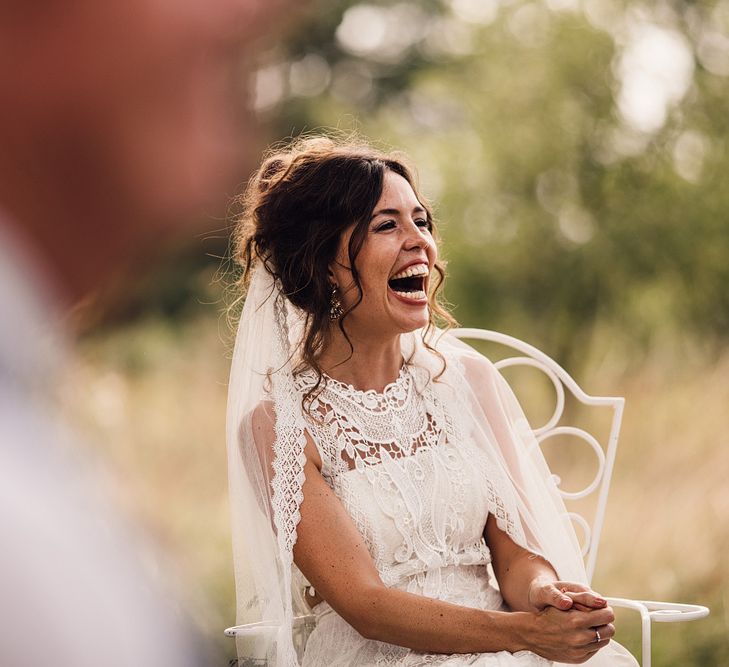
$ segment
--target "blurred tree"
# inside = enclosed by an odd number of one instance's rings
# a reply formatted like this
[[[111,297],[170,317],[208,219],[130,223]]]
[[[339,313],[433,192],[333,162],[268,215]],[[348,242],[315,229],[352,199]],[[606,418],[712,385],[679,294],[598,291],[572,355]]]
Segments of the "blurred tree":
[[[700,7],[690,3],[659,3],[651,7],[605,0],[535,2],[453,0],[422,2],[322,3],[284,48],[265,55],[254,83],[259,114],[269,119],[279,137],[328,126],[356,126],[364,135],[408,151],[420,169],[425,191],[436,200],[451,265],[450,299],[457,305],[456,314],[465,323],[508,330],[546,346],[567,364],[575,343],[588,339],[595,322],[608,321],[635,343],[650,346],[660,332],[696,333],[721,339],[729,333],[729,292],[723,288],[729,275],[729,227],[725,223],[729,194],[720,184],[727,167],[726,142],[729,62],[729,2]]]
[[[729,60],[729,1],[705,4],[660,2],[650,6],[607,0],[544,0],[429,0],[422,2],[319,2],[283,44],[261,55],[252,85],[257,113],[269,124],[271,141],[326,127],[356,128],[369,138],[409,152],[419,169],[425,192],[435,200],[451,265],[448,295],[463,323],[506,330],[545,346],[572,368],[596,323],[607,323],[639,352],[662,338],[698,335],[719,342],[729,336],[729,227],[726,223],[729,193],[722,185],[729,159],[726,151]],[[189,312],[190,295],[199,294],[211,261],[226,253],[224,233],[181,253],[188,280],[162,268],[158,282],[144,287],[117,315],[126,318],[152,310],[176,316]]]

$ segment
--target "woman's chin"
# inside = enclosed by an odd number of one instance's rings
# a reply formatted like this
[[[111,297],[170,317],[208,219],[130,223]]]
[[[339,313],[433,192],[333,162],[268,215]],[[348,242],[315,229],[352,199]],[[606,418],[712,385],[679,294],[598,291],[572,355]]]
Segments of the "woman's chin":
[[[429,322],[429,305],[427,299],[409,299],[401,296],[390,290],[390,315],[397,324],[397,329],[402,333],[406,333],[418,330],[426,326]]]

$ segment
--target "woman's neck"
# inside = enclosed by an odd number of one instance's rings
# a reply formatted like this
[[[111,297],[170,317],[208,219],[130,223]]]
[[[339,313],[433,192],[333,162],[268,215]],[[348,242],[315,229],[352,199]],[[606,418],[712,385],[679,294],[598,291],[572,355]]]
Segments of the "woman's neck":
[[[388,339],[376,340],[360,339],[350,335],[353,353],[345,337],[337,327],[332,327],[329,342],[319,360],[319,365],[326,374],[337,380],[351,385],[358,390],[374,390],[380,392],[398,377],[403,363],[401,350],[400,335]]]

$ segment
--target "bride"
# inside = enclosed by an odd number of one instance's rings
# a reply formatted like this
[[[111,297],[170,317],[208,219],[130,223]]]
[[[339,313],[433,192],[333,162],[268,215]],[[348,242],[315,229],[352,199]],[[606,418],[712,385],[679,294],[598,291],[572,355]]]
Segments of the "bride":
[[[556,664],[637,665],[613,638],[613,613],[606,601],[588,587],[577,541],[524,415],[505,381],[489,360],[434,325],[436,320],[453,323],[436,298],[444,277],[432,213],[402,155],[383,153],[362,143],[314,136],[269,154],[243,195],[244,211],[233,242],[247,292],[236,340],[228,402],[228,444],[238,620],[249,627],[237,644],[240,657],[264,659],[271,667],[464,665],[529,667]]]

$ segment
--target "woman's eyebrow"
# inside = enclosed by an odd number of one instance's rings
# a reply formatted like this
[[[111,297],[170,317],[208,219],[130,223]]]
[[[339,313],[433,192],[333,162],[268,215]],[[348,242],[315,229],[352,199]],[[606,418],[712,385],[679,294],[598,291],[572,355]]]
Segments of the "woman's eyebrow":
[[[387,208],[385,209],[381,209],[373,213],[371,217],[371,220],[378,216],[383,214],[392,215],[400,215],[400,209]],[[418,213],[426,213],[425,209],[421,206],[415,206],[412,211],[413,214]]]

